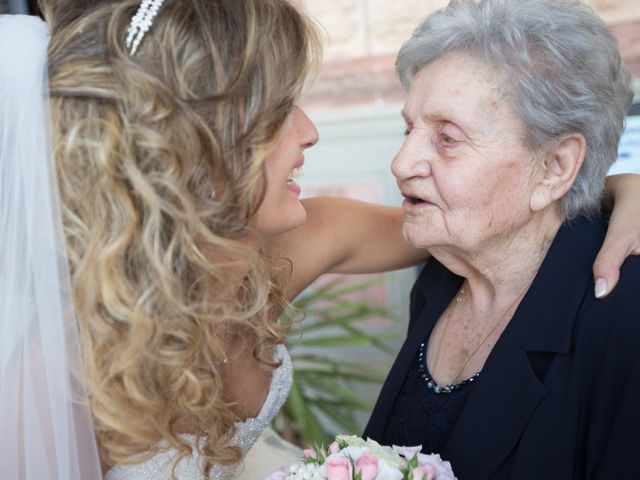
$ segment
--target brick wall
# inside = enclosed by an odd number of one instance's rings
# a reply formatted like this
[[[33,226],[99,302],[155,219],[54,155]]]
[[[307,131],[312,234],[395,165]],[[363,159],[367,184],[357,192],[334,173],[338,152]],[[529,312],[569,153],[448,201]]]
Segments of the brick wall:
[[[325,30],[327,38],[324,64],[320,75],[303,100],[308,109],[332,110],[357,106],[381,104],[400,101],[404,94],[395,76],[394,67],[395,54],[404,40],[408,38],[415,26],[431,12],[446,5],[449,0],[298,0]],[[640,0],[586,0],[608,23],[619,41],[622,55],[637,80],[640,81]]]

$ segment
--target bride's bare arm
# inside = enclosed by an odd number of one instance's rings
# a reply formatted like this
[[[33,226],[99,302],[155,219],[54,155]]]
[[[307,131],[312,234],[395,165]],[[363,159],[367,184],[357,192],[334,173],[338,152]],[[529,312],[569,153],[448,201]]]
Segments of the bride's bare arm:
[[[304,226],[276,237],[272,243],[274,253],[283,255],[291,260],[293,264],[292,276],[287,293],[288,298],[293,298],[301,291],[323,273],[366,273],[392,270],[416,264],[426,259],[429,255],[426,251],[413,248],[403,239],[402,232],[403,213],[401,209],[372,204],[338,197],[318,197],[302,200],[309,218]]]

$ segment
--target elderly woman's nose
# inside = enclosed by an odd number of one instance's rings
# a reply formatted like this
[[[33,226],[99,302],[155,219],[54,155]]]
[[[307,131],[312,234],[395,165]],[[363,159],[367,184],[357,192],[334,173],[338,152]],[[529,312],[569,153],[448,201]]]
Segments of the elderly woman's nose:
[[[431,175],[430,163],[428,159],[429,153],[427,149],[421,148],[413,144],[407,139],[400,150],[395,157],[391,166],[391,170],[394,176],[398,179],[417,177],[425,177]]]

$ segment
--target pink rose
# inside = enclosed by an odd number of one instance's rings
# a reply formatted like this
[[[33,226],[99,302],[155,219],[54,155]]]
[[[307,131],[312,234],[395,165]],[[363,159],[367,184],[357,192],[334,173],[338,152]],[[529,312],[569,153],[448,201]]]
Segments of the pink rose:
[[[315,460],[317,459],[317,454],[314,450],[310,449],[304,449],[303,451],[303,455],[305,459],[308,458]]]
[[[329,453],[331,454],[335,454],[339,452],[340,450],[340,448],[337,442],[335,442],[335,441],[331,443],[329,447]]]
[[[282,467],[281,467],[266,478],[265,480],[286,480],[286,479],[288,475],[288,467],[284,466]]]
[[[439,480],[455,480],[456,478],[453,472],[450,462],[442,460],[439,454],[433,454],[427,455],[419,453],[418,456],[418,462],[421,467],[428,465],[432,466],[435,470],[435,477]]]
[[[412,470],[414,480],[435,480],[436,470],[434,466],[430,464],[424,464],[420,465]]]
[[[352,480],[353,476],[353,470],[351,464],[349,460],[343,457],[335,457],[327,460],[326,464],[327,472],[327,480]]]
[[[378,459],[370,453],[366,452],[361,455],[355,462],[355,467],[356,473],[361,472],[361,480],[373,480],[376,478],[378,471]]]

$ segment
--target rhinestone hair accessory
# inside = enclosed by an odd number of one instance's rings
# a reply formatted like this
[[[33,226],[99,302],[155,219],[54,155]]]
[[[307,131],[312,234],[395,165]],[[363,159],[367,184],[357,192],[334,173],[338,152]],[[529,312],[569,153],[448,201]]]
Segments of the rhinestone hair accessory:
[[[135,54],[146,33],[151,27],[156,16],[164,1],[165,0],[143,0],[135,15],[133,17],[127,30],[126,46],[129,50],[131,57]]]

